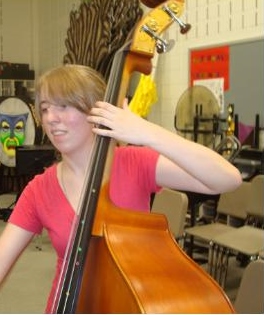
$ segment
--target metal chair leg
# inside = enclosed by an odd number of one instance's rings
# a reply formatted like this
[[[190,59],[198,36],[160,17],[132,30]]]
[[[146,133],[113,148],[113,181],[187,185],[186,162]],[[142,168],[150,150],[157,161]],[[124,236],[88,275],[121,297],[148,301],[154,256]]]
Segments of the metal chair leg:
[[[228,248],[222,248],[222,254],[223,252],[221,264],[221,269],[219,277],[219,283],[223,289],[225,286],[227,274],[228,269],[229,255],[230,252]]]
[[[214,262],[214,242],[212,241],[211,240],[209,244],[208,261],[208,273],[212,276],[213,276]]]

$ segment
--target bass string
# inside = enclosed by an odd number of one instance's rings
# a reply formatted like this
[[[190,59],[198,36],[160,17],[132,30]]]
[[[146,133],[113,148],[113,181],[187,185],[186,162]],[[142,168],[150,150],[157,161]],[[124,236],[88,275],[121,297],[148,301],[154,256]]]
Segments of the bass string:
[[[105,137],[96,135],[94,145],[95,149],[92,150],[93,154],[92,158],[90,159],[91,163],[84,187],[87,187],[84,191],[80,208],[81,209],[73,232],[74,238],[69,252],[73,261],[73,265],[67,287],[68,287],[66,300],[67,301],[71,295],[71,288],[75,278],[76,270],[82,265],[85,253],[83,242],[86,241],[85,235],[87,234],[87,222],[92,221],[94,213],[91,213],[90,205],[92,202],[94,196],[99,188],[98,184],[96,184],[98,180],[98,170],[100,170],[100,165],[106,163],[102,162],[102,156],[106,157],[107,151],[105,146],[109,144],[109,138],[107,141]],[[107,86],[105,97],[105,101],[113,102],[117,100],[117,95],[112,91],[115,91],[112,86],[113,84],[118,85],[117,82],[120,82],[121,78],[121,74],[115,69],[121,69],[120,64],[124,62],[124,47],[128,48],[128,43],[126,43],[115,56],[112,69]],[[73,252],[75,256],[71,256]],[[91,224],[88,224],[90,229]]]
[[[92,156],[90,159],[90,166],[86,178],[83,191],[77,213],[76,219],[73,225],[65,255],[63,266],[53,306],[54,313],[69,313],[73,311],[77,302],[80,283],[80,279],[79,275],[82,273],[87,252],[92,232],[93,220],[96,210],[97,200],[99,193],[106,159],[108,151],[108,147],[110,142],[110,138],[99,136],[95,136],[95,149],[92,150]],[[127,47],[127,43],[114,57],[112,70],[109,78],[105,95],[105,100],[114,104],[118,101],[118,89],[122,76],[122,72],[120,72],[120,64],[124,63],[124,47]]]
[[[66,303],[70,295],[68,294],[71,290],[74,274],[76,270],[72,269],[70,275],[68,273],[68,283],[66,292],[63,292],[62,288],[65,286],[66,274],[69,270],[70,262],[74,261],[74,266],[78,265],[78,252],[75,248],[80,247],[81,241],[83,237],[84,231],[84,226],[79,224],[81,220],[87,216],[87,212],[89,211],[89,207],[83,207],[82,204],[88,204],[91,197],[91,193],[89,194],[84,188],[81,194],[80,203],[73,221],[68,244],[65,253],[61,270],[62,270],[60,276],[58,284],[53,302],[52,310],[56,310],[58,305],[58,301],[62,298],[63,293],[66,293],[65,299],[65,303]],[[92,161],[96,159],[94,147],[96,146],[97,138],[99,136],[95,136],[91,152],[90,161],[86,171],[84,187],[87,187],[87,183],[89,178],[92,167],[91,165],[96,163]]]

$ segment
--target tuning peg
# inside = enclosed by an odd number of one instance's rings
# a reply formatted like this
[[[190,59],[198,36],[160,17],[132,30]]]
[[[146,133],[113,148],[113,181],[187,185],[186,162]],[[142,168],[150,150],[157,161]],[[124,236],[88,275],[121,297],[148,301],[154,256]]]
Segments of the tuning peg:
[[[146,25],[142,25],[141,29],[150,36],[151,36],[151,38],[155,39],[156,43],[156,48],[158,53],[162,53],[167,52],[174,46],[175,42],[174,40],[169,40],[169,42],[163,39],[148,26]]]
[[[157,41],[156,46],[157,51],[159,54],[162,53],[167,52],[171,50],[175,44],[175,40],[169,40],[167,43],[167,40],[164,44],[164,41],[160,42],[162,41]]]
[[[174,13],[167,5],[163,5],[162,8],[173,20],[179,24],[180,28],[180,30],[181,34],[185,34],[191,29],[191,25],[187,23],[187,24],[185,23],[174,14]]]

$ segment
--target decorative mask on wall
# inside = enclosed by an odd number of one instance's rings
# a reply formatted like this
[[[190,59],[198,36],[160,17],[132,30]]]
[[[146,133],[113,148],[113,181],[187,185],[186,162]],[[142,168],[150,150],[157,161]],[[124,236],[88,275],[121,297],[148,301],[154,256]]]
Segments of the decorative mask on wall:
[[[11,158],[15,156],[15,150],[16,146],[22,145],[24,143],[25,139],[25,131],[28,114],[28,113],[27,113],[16,115],[0,114],[0,141],[2,145],[3,149],[3,151],[7,156]]]
[[[36,130],[36,123],[32,114],[32,111],[29,105],[19,98],[13,97],[6,97],[0,104],[0,164],[10,167],[14,167],[16,163],[15,155],[16,151],[16,147],[22,145],[30,145],[34,144],[35,140]]]

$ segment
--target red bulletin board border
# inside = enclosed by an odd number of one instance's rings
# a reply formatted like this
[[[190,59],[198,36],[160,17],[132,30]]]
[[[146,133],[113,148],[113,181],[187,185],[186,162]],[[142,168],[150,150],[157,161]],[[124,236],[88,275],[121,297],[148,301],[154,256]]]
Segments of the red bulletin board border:
[[[195,80],[211,79],[220,78],[224,78],[224,90],[229,90],[229,46],[222,46],[213,48],[198,50],[192,50],[190,54],[190,84],[192,87]]]

